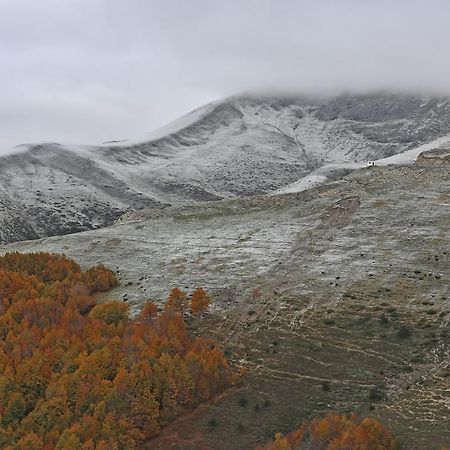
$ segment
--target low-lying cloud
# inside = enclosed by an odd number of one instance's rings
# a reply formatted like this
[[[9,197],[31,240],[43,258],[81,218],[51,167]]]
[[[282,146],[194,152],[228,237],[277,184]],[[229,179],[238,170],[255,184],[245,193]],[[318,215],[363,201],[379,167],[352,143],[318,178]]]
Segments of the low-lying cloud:
[[[235,0],[226,2],[215,0],[69,0],[0,0],[0,151],[21,143],[45,141],[96,143],[108,140],[139,136],[210,100],[249,90],[272,90],[326,93],[342,90],[402,89],[450,94],[450,2],[443,0],[416,1],[412,0],[309,0]]]

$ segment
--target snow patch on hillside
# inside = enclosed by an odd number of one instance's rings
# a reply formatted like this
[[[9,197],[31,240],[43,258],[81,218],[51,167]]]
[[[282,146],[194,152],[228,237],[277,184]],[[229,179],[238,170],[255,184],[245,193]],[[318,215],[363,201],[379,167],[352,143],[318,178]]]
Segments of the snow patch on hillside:
[[[357,170],[368,166],[369,161],[360,163],[347,162],[336,164],[329,164],[324,166],[295,182],[281,189],[276,190],[273,194],[281,194],[299,192],[306,190],[336,179],[336,174],[340,172],[351,171]],[[410,165],[415,163],[418,156],[423,152],[441,148],[450,142],[450,134],[436,139],[431,142],[421,145],[413,149],[385,158],[374,160],[374,166],[401,165]]]

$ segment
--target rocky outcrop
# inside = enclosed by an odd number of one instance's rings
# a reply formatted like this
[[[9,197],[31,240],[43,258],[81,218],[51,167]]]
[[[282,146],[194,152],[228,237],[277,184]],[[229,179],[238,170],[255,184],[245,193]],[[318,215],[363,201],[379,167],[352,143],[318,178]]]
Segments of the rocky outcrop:
[[[435,166],[450,165],[450,149],[435,149],[427,152],[423,152],[417,157],[416,164],[420,166]]]

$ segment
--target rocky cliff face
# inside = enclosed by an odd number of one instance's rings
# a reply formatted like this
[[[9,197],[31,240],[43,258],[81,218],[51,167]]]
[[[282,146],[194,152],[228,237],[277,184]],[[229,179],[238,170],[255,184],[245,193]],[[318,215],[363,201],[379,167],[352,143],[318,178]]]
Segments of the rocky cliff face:
[[[446,98],[439,98],[381,94],[364,96],[342,95],[328,99],[312,99],[296,97],[275,98],[250,96],[234,97],[207,105],[139,140],[105,144],[98,146],[65,146],[53,143],[21,146],[11,154],[0,157],[0,188],[2,192],[0,215],[1,230],[0,242],[63,234],[100,227],[110,224],[125,212],[145,208],[217,200],[273,192],[333,164],[338,164],[339,171],[330,170],[338,178],[348,173],[346,165],[384,158],[405,152],[450,133],[450,101]]]

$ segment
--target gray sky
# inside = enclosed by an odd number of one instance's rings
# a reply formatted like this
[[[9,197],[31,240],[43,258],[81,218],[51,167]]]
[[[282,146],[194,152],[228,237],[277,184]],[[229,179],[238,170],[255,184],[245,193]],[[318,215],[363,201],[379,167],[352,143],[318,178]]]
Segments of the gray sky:
[[[53,141],[79,143],[97,143],[105,140],[137,137],[208,101],[247,90],[275,89],[323,92],[346,89],[364,90],[386,88],[417,89],[450,92],[450,1],[446,0],[295,0],[0,0],[0,151],[24,142]]]

